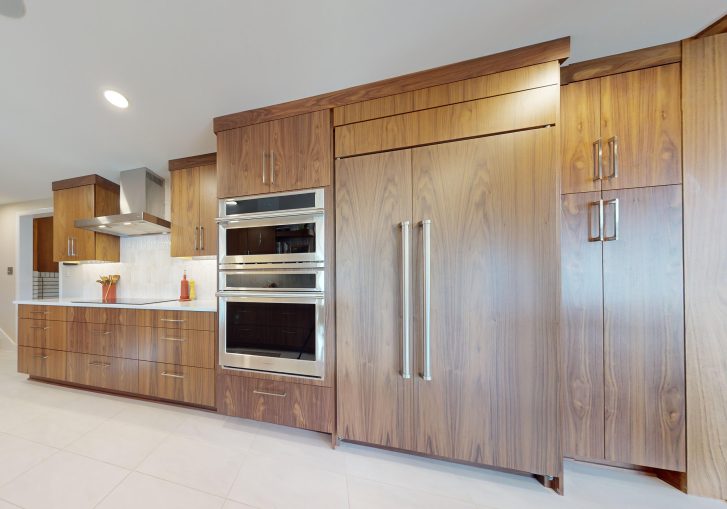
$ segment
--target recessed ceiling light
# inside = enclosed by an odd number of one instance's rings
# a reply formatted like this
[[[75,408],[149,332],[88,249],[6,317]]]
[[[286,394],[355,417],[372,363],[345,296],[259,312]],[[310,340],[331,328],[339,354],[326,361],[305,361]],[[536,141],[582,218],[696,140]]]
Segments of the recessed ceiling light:
[[[115,106],[119,108],[124,109],[128,107],[129,103],[125,96],[118,92],[113,90],[104,90],[104,96],[108,102]]]

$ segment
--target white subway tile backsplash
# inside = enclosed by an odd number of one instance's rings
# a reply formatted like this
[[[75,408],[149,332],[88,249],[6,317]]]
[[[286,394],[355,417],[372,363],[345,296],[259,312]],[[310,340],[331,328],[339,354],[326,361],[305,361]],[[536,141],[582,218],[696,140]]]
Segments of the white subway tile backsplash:
[[[96,281],[100,275],[119,274],[121,278],[117,290],[117,298],[155,297],[175,299],[179,297],[181,280],[184,271],[187,270],[187,278],[195,281],[198,300],[214,300],[217,287],[217,259],[180,259],[170,257],[171,237],[168,235],[151,235],[147,236],[121,238],[120,263],[95,263],[75,265],[61,265],[60,271],[62,275],[61,298],[84,298],[93,299],[100,298],[100,286]]]

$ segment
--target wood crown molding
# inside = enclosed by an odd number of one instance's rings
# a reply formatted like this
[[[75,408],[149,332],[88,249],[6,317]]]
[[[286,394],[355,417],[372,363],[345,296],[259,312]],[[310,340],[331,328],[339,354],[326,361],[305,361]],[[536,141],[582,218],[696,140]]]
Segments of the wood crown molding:
[[[170,160],[169,159],[168,166],[169,171],[173,171],[187,168],[210,165],[216,164],[217,158],[217,154],[216,153],[211,153]]]
[[[726,14],[703,30],[696,34],[693,38],[696,39],[724,33],[727,33],[727,14]]]
[[[218,132],[291,116],[298,115],[358,102],[463,80],[556,60],[562,63],[570,54],[570,36],[550,41],[413,73],[293,101],[214,118],[214,133]]]
[[[120,192],[120,186],[117,184],[96,174],[83,176],[52,182],[52,190],[54,191],[78,187],[88,185],[97,185],[108,189],[114,192]]]
[[[681,62],[681,41],[670,43],[599,58],[573,64],[561,68],[561,86],[569,83],[652,67],[674,63]]]

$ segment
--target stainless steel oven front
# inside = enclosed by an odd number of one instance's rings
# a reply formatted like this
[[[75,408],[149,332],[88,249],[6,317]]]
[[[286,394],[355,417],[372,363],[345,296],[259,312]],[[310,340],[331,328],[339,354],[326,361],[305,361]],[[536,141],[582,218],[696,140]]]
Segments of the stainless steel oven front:
[[[250,265],[257,265],[305,263],[309,266],[322,266],[324,262],[325,234],[325,216],[323,204],[324,194],[322,189],[302,191],[220,200],[219,235],[219,264],[221,270],[237,268]]]
[[[274,292],[222,291],[218,293],[219,304],[220,366],[308,377],[323,378],[325,371],[325,300],[323,292]]]

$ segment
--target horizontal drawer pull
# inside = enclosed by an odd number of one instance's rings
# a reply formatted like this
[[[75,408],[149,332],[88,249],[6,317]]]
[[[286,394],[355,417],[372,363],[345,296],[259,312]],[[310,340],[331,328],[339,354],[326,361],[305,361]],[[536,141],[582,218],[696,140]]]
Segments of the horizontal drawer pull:
[[[159,321],[166,322],[179,323],[183,323],[187,321],[184,319],[169,319],[163,318]]]
[[[104,335],[110,335],[111,333],[111,331],[94,331],[95,334]]]
[[[47,326],[43,327],[44,326],[30,326],[31,329],[38,329],[43,330],[47,330],[51,327]]]
[[[171,377],[174,378],[183,379],[184,377],[184,375],[177,374],[173,373],[163,372],[162,371],[161,376]]]
[[[186,341],[186,339],[182,338],[160,337],[162,338],[159,339],[169,341],[182,342]]]
[[[280,397],[282,398],[287,397],[287,393],[277,393],[267,392],[263,391],[253,390],[253,393],[266,396]]]
[[[112,364],[103,362],[97,361],[92,361],[88,363],[89,366],[104,367],[104,368],[112,366],[110,365]]]
[[[49,313],[49,311],[30,311],[31,314],[41,314],[48,315]]]
[[[33,355],[34,358],[38,358],[42,360],[44,360],[48,359],[48,355],[36,354]]]

